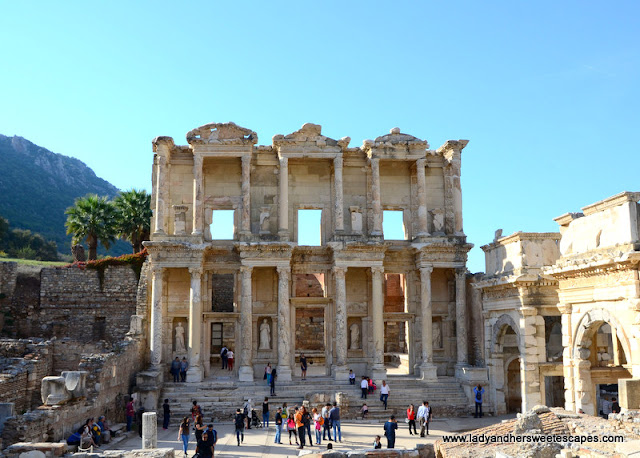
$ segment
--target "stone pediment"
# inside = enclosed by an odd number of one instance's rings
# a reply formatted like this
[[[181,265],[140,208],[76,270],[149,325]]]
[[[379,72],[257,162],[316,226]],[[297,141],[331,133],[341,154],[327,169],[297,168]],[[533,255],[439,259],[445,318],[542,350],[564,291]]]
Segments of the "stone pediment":
[[[376,138],[373,143],[376,146],[394,146],[398,145],[409,146],[420,146],[425,148],[429,148],[428,142],[408,134],[401,133],[400,128],[396,127],[390,130],[390,133]]]
[[[258,140],[257,133],[249,129],[239,126],[232,122],[226,123],[209,123],[194,129],[187,133],[186,139],[189,144],[234,144],[239,145],[256,144]]]
[[[295,146],[332,147],[340,147],[345,148],[349,145],[350,137],[345,137],[339,141],[325,136],[321,134],[321,125],[310,123],[306,123],[299,130],[287,135],[275,135],[273,138],[273,146]]]

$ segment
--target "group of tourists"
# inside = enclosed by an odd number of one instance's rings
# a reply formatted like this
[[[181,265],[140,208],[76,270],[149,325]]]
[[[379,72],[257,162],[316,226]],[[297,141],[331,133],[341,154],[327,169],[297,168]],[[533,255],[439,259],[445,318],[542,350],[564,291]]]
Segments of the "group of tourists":
[[[224,370],[232,371],[234,363],[234,352],[230,349],[225,346],[223,346],[220,353],[222,366],[221,368]]]
[[[70,445],[76,445],[81,449],[98,448],[103,444],[109,442],[113,432],[111,430],[108,425],[104,416],[100,416],[96,422],[94,418],[88,418],[82,426],[67,439],[67,443]]]
[[[187,457],[187,453],[191,429],[191,425],[193,425],[196,442],[196,454],[202,458],[214,457],[215,446],[217,442],[217,431],[213,428],[213,424],[205,425],[201,414],[198,414],[193,422],[189,417],[184,417],[179,427],[177,440],[182,441],[184,456]]]
[[[186,378],[188,366],[189,366],[188,362],[184,356],[181,360],[177,357],[172,361],[170,369],[170,373],[173,377],[173,382],[186,382]]]

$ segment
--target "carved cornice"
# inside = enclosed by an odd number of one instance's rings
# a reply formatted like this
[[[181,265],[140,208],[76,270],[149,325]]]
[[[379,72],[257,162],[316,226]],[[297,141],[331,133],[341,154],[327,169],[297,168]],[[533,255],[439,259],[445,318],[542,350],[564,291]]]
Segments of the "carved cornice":
[[[272,139],[274,149],[276,149],[280,155],[284,154],[294,157],[299,157],[306,156],[309,152],[311,156],[318,155],[322,155],[322,153],[341,154],[343,150],[347,148],[350,141],[350,137],[344,137],[339,141],[325,136],[320,133],[322,128],[319,124],[306,123],[298,130],[287,135],[276,134]]]
[[[437,153],[442,155],[445,160],[450,164],[455,161],[459,161],[462,150],[466,147],[470,140],[448,140],[441,147],[436,150]]]
[[[564,257],[559,259],[555,265],[544,268],[544,273],[553,277],[558,280],[563,280],[572,278],[589,277],[605,275],[609,273],[626,270],[638,270],[640,267],[640,252],[636,251],[623,253],[619,252],[613,255],[610,249],[608,252],[596,253],[590,253],[590,256],[580,255],[573,257]]]
[[[552,240],[558,242],[561,238],[560,232],[536,233],[519,231],[510,235],[502,237],[490,243],[480,247],[485,252],[486,252],[499,246],[503,246],[514,242],[534,240],[537,241]]]
[[[232,122],[227,123],[209,123],[194,129],[187,133],[186,138],[188,143],[192,145],[212,144],[221,145],[252,145],[257,143],[258,139],[257,133],[249,129],[241,127]]]
[[[377,137],[375,140],[364,140],[361,149],[370,159],[386,159],[399,160],[408,159],[415,160],[423,158],[431,151],[428,151],[429,146],[428,142],[408,134],[401,133],[400,128],[396,127],[391,129],[389,134]]]

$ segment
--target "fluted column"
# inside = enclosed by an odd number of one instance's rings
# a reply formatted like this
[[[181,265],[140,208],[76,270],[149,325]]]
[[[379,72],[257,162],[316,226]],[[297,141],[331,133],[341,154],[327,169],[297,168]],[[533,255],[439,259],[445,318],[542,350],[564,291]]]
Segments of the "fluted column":
[[[379,158],[371,158],[370,162],[372,174],[371,192],[372,196],[373,224],[373,228],[370,235],[378,236],[382,235],[382,211],[380,187]]]
[[[466,328],[466,268],[458,268],[455,273],[456,291],[456,328],[457,350],[457,365],[466,365],[468,361],[467,326]]]
[[[241,230],[241,234],[245,237],[249,236],[251,232],[250,207],[250,183],[251,161],[251,155],[246,155],[242,157],[242,183],[241,187],[242,197]]]
[[[289,205],[288,200],[288,158],[284,157],[280,157],[279,160],[279,221],[278,219],[279,229],[278,234],[281,240],[285,241],[289,241],[288,212]]]
[[[290,317],[290,266],[277,266],[278,278],[278,357],[277,376],[280,381],[290,381],[292,376],[291,361],[291,340]]]
[[[191,276],[190,287],[189,328],[188,351],[189,365],[187,375],[187,382],[192,383],[201,382],[203,374],[201,364],[201,337],[202,315],[201,284],[202,272],[202,268],[198,267],[194,268],[188,268]]]
[[[421,331],[422,345],[422,363],[420,367],[421,373],[422,380],[437,380],[437,372],[436,367],[433,363],[432,319],[432,306],[431,275],[434,267],[428,266],[420,268],[421,288],[421,321],[422,327]]]
[[[162,301],[163,275],[163,269],[160,267],[152,267],[151,271],[152,275],[151,298],[152,307],[151,310],[150,337],[150,361],[153,368],[159,369],[162,361],[162,348],[163,318]]]
[[[203,157],[199,154],[194,155],[193,176],[193,208],[192,235],[202,235],[204,222],[203,213],[204,208],[203,189]]]
[[[334,212],[335,232],[340,233],[344,231],[343,198],[343,157],[340,155],[334,158],[334,177],[335,197]]]
[[[242,277],[241,284],[242,282],[241,290],[242,296],[241,300],[240,321],[240,356],[238,377],[240,381],[253,381],[254,372],[252,362],[253,337],[252,330],[252,267],[248,266],[241,266],[240,270]]]
[[[426,163],[426,159],[423,158],[416,161],[417,190],[418,196],[418,236],[428,236],[427,200],[425,171]]]
[[[167,167],[167,160],[164,156],[158,155],[156,157],[156,183],[155,190],[156,194],[155,211],[155,227],[154,234],[164,234],[165,216],[165,202],[167,201],[166,197],[168,184],[166,183]]]
[[[372,375],[375,381],[379,384],[386,376],[386,370],[384,364],[384,307],[383,284],[383,274],[384,270],[382,266],[371,266],[372,278],[372,316],[374,351],[374,357],[372,371]]]
[[[336,353],[336,363],[334,367],[334,376],[336,380],[348,380],[347,357],[347,344],[348,338],[347,318],[346,295],[346,280],[345,282],[346,267],[335,267],[333,269],[335,283],[335,311]]]

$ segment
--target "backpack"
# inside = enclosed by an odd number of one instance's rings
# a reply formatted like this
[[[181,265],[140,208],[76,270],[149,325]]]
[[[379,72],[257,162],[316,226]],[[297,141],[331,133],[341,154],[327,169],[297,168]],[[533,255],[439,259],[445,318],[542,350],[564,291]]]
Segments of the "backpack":
[[[482,392],[480,391],[476,391],[476,395],[475,396],[476,402],[482,402]]]
[[[316,422],[320,425],[323,425],[324,423],[324,418],[321,416],[320,415],[318,422]]]
[[[226,348],[225,347],[222,351],[221,355],[224,356],[226,356],[228,352],[228,349]]]

